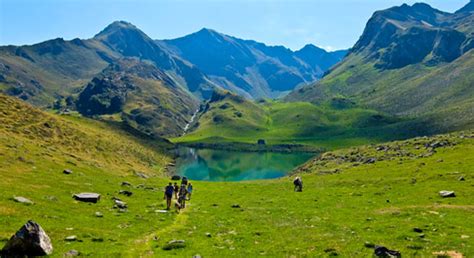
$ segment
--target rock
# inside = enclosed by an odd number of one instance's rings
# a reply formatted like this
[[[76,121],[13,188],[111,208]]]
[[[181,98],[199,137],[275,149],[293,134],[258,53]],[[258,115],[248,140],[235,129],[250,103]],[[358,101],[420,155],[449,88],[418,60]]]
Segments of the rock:
[[[446,198],[452,197],[456,197],[455,193],[454,191],[450,191],[442,190],[444,191],[440,191],[439,194],[441,197]]]
[[[95,216],[97,217],[101,217],[99,218],[103,217],[103,214],[100,212],[95,212]]]
[[[208,232],[204,234],[206,235],[206,236],[210,238],[211,237],[212,237],[211,233]]]
[[[389,250],[388,248],[381,246],[375,246],[374,251],[374,255],[378,257],[401,257],[401,256],[400,252],[393,250]]]
[[[422,233],[424,231],[422,229],[418,228],[413,228],[413,231],[418,233]]]
[[[162,249],[164,250],[168,250],[184,248],[186,245],[184,240],[173,240],[167,243]]]
[[[198,255],[194,255],[193,258],[202,258],[201,255],[197,254]]]
[[[367,164],[372,164],[376,162],[376,159],[374,158],[369,158],[364,162],[362,163]]]
[[[264,139],[258,139],[257,144],[260,145],[265,145],[266,143]]]
[[[143,173],[139,172],[134,172],[134,174],[138,177],[145,179],[148,179],[149,177],[149,176]]]
[[[71,250],[69,251],[64,254],[64,257],[72,257],[79,256],[80,254],[80,252],[76,250]]]
[[[78,241],[77,240],[77,236],[73,235],[67,237],[63,240],[70,242]]]
[[[80,193],[78,194],[74,194],[73,197],[75,200],[85,202],[97,203],[100,199],[100,194],[94,193]]]
[[[461,175],[458,179],[458,181],[465,181],[465,178],[462,176]]]
[[[375,244],[374,244],[370,242],[365,242],[364,245],[365,247],[370,248],[375,248]]]
[[[121,183],[121,186],[131,186],[131,183],[130,183],[126,181],[125,181]]]
[[[119,194],[122,194],[130,197],[133,193],[131,191],[125,190],[121,190],[120,189]]]
[[[15,196],[14,198],[13,196],[13,200],[16,202],[25,204],[30,205],[35,204],[32,201],[24,197],[19,196]]]
[[[181,180],[181,176],[177,175],[173,175],[171,178],[171,180],[178,181],[176,180]]]
[[[235,208],[240,208],[242,207],[238,204],[234,204],[230,207]]]
[[[40,256],[51,255],[53,251],[53,247],[51,241],[49,237],[45,232],[40,225],[35,222],[30,220],[17,231],[10,239],[5,245],[1,251],[3,257],[16,256]]]
[[[115,206],[116,207],[120,209],[125,209],[127,208],[127,204],[125,202],[118,200],[114,200]]]
[[[63,169],[63,173],[68,175],[73,173],[73,171],[69,169],[65,169],[64,171]]]

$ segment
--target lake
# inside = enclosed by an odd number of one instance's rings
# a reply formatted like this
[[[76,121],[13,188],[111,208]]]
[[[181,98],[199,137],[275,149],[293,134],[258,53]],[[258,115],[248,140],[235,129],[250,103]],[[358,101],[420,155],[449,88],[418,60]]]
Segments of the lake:
[[[217,181],[237,181],[278,178],[287,175],[290,171],[318,154],[316,153],[287,153],[265,152],[254,152],[232,151],[209,149],[200,149],[181,147],[178,150],[178,156],[176,160],[176,170],[178,175],[185,176],[192,180]]]

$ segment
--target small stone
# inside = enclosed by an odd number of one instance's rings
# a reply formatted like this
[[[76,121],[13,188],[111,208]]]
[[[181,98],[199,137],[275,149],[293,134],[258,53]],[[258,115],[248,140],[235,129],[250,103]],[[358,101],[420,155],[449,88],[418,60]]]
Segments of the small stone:
[[[178,249],[186,247],[185,241],[183,240],[173,240],[169,242],[161,249],[166,250]]]
[[[98,217],[102,218],[103,216],[104,215],[100,212],[95,212],[95,216]]]
[[[418,233],[422,233],[424,231],[422,229],[418,228],[413,228],[413,231]]]
[[[240,208],[242,207],[238,204],[234,204],[230,207],[235,208]]]
[[[85,202],[97,203],[100,199],[100,194],[94,193],[80,193],[78,194],[74,194],[73,197],[75,200]]]
[[[421,238],[425,238],[425,234],[419,234],[420,239]]]
[[[120,209],[126,209],[128,207],[126,203],[122,201],[118,200],[114,200],[115,206],[116,207]]]
[[[70,242],[77,241],[77,236],[73,235],[67,237],[63,240]]]
[[[210,238],[211,237],[212,237],[211,233],[208,232],[204,234],[206,235],[206,236]]]
[[[465,178],[462,176],[461,175],[458,179],[458,181],[465,181]]]
[[[471,237],[468,235],[461,235],[461,239],[467,239]]]
[[[400,252],[393,250],[389,250],[388,248],[381,246],[375,246],[374,251],[374,255],[378,257],[401,257],[401,256]]]
[[[375,246],[376,245],[370,242],[367,242],[367,240],[364,244],[365,247],[368,248],[374,248]]]
[[[119,194],[125,195],[130,197],[133,193],[131,191],[125,190],[121,190],[120,189]]]
[[[68,175],[73,173],[73,171],[69,169],[65,169],[64,168],[63,173]]]
[[[450,191],[442,190],[444,191],[440,191],[439,194],[441,197],[445,198],[456,197],[455,193],[454,191]]]
[[[130,183],[126,181],[125,181],[121,183],[121,186],[131,186],[131,183]]]
[[[72,257],[79,256],[80,254],[80,252],[76,250],[72,250],[68,251],[68,252],[64,254],[64,257]]]
[[[13,196],[13,200],[16,202],[25,204],[30,205],[35,204],[32,201],[24,197],[19,196],[15,196],[14,198]]]
[[[193,258],[202,258],[201,255],[197,254],[198,255],[194,255]]]

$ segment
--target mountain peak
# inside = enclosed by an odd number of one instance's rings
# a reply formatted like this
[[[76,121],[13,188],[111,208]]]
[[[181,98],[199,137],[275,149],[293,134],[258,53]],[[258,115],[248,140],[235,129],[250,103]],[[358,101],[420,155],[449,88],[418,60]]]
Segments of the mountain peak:
[[[454,13],[457,13],[455,14],[462,13],[474,12],[474,0],[470,0],[470,2],[468,3],[463,7]]]
[[[127,30],[139,30],[136,26],[131,23],[124,21],[114,21],[114,22],[110,24],[104,29],[93,37],[96,38],[104,36],[109,35],[118,31]]]

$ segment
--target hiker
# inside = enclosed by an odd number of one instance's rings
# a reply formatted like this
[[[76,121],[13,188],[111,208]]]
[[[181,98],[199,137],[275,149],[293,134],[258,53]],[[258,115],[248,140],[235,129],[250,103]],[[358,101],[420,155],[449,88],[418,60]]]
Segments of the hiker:
[[[181,185],[187,185],[188,184],[188,180],[187,177],[182,177]]]
[[[179,187],[175,181],[174,186],[174,191],[175,199],[178,200],[178,197]]]
[[[179,190],[178,197],[178,203],[179,203],[181,207],[179,208],[183,209],[185,208],[185,204],[187,192],[186,185],[184,184],[182,184]]]
[[[169,210],[171,205],[171,201],[173,196],[174,188],[171,182],[170,182],[168,186],[165,187],[164,199],[166,199],[167,204],[167,208],[165,209]]]
[[[189,181],[187,189],[188,196],[188,199],[186,200],[190,200],[191,199],[192,191],[193,191],[193,187],[191,183]]]
[[[296,177],[293,182],[294,184],[294,188],[295,186],[294,191],[297,192],[302,192],[303,187],[303,183],[301,177]]]

